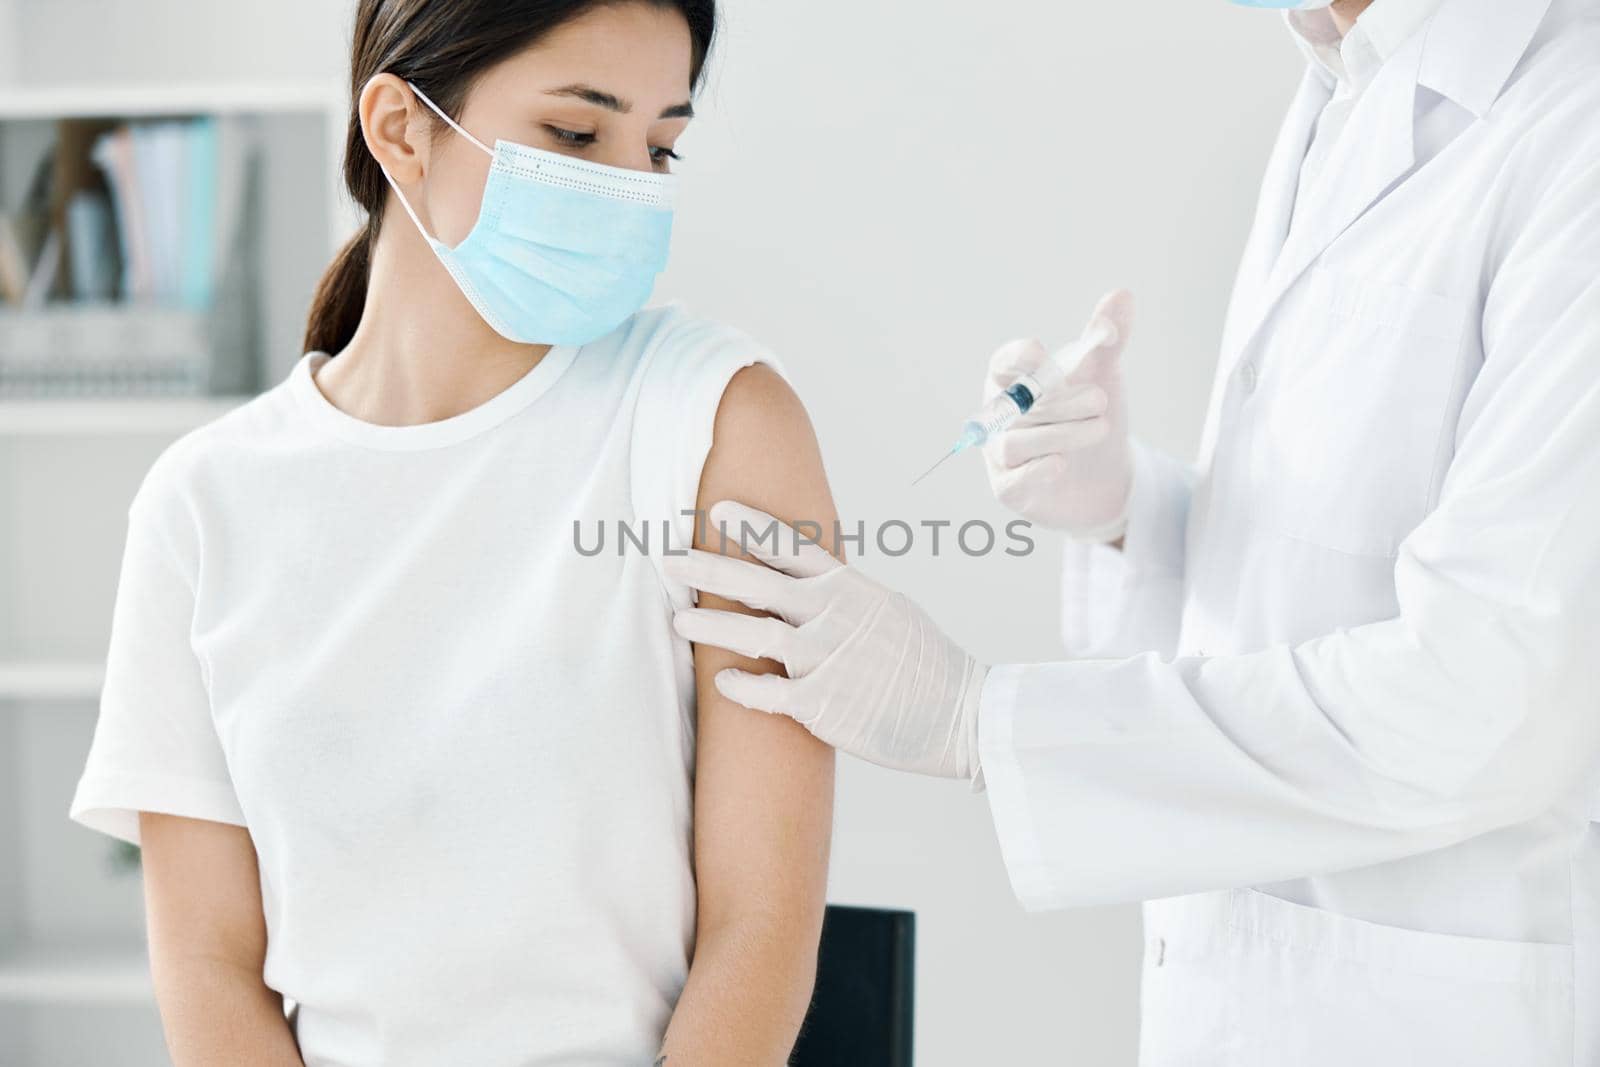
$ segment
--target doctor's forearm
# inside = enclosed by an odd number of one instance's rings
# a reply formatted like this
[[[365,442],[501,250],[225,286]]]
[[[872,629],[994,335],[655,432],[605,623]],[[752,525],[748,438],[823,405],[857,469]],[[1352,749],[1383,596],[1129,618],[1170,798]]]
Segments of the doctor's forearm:
[[[1278,648],[1247,656],[1166,662],[1154,655],[1121,662],[1071,662],[994,668],[986,693],[997,697],[980,727],[983,765],[991,806],[1017,894],[1030,909],[1093,905],[1260,884],[1365,866],[1426,852],[1533,817],[1573,783],[1577,762],[1594,744],[1576,670],[1512,706],[1464,699],[1456,687],[1421,706],[1409,724],[1381,725],[1381,715],[1413,699],[1407,685],[1386,686],[1372,660],[1333,636],[1311,657],[1357,653],[1347,669],[1324,662],[1308,666],[1307,651]],[[1391,668],[1396,677],[1411,669],[1421,689],[1427,684],[1417,658]]]

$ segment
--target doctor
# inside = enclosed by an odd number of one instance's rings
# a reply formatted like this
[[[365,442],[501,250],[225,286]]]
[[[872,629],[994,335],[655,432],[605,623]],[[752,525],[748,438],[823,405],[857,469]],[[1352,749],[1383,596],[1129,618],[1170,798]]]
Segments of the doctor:
[[[685,582],[774,613],[767,620],[692,608],[676,620],[685,637],[784,662],[789,678],[728,673],[717,685],[741,704],[794,717],[836,747],[893,768],[964,778],[982,772],[1014,889],[1030,910],[1145,899],[1143,1064],[1553,1066],[1600,1065],[1600,136],[1600,1],[1567,0],[1328,0],[1297,4],[1288,22],[1311,61],[1278,139],[1232,301],[1198,463],[1181,464],[1129,439],[1115,347],[1089,360],[1078,384],[988,447],[997,495],[1032,521],[1071,533],[1063,607],[1070,661],[986,667],[949,640],[922,610],[813,546],[746,541],[771,567],[701,553],[673,562]],[[991,363],[991,390],[1044,357],[1036,343],[1004,347]],[[719,505],[712,520],[759,530],[774,520],[736,504]],[[1127,329],[1129,306],[1118,296],[1098,310]]]

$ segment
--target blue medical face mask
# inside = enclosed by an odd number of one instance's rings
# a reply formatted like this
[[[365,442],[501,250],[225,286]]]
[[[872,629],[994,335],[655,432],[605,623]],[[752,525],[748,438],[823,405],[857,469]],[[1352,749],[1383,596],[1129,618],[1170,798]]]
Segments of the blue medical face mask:
[[[616,168],[501,140],[491,149],[469,134],[412,84],[415,94],[458,133],[493,158],[475,226],[454,249],[429,234],[392,177],[383,171],[403,207],[474,308],[492,329],[514,343],[584,345],[611,332],[644,305],[668,257],[676,179],[671,175]]]

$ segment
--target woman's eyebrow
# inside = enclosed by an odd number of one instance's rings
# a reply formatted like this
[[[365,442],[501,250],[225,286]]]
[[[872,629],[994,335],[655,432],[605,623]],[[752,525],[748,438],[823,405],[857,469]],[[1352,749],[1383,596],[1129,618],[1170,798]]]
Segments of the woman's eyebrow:
[[[620,114],[631,113],[632,103],[619,98],[613,94],[582,83],[576,83],[546,91],[547,95],[563,96],[575,98]],[[659,118],[692,118],[695,113],[691,102],[685,101],[665,108],[660,114]]]

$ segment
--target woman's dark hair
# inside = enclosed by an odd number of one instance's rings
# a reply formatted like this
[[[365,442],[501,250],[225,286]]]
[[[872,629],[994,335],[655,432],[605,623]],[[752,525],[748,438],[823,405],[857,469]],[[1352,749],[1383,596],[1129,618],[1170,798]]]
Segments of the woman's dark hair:
[[[310,311],[303,349],[336,354],[348,344],[360,321],[365,304],[371,254],[380,229],[388,185],[379,166],[365,145],[358,108],[360,93],[374,74],[391,73],[415,84],[446,113],[457,120],[474,81],[490,67],[528,47],[557,28],[595,8],[622,3],[644,3],[681,12],[687,21],[693,44],[691,80],[697,86],[715,34],[716,0],[360,0],[355,14],[350,72],[351,102],[343,165],[345,185],[355,201],[367,214],[366,226],[339,252],[319,284]]]

